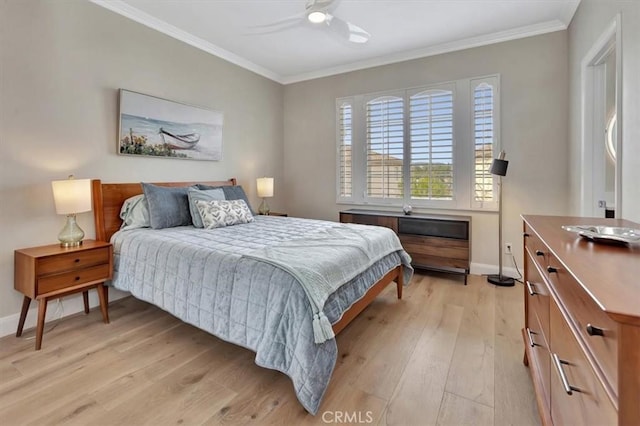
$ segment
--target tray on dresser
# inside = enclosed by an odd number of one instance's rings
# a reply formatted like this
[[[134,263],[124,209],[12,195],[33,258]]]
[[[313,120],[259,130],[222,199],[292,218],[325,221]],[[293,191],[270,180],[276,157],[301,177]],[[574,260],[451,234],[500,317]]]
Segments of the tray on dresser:
[[[562,226],[563,229],[570,232],[574,232],[583,237],[595,241],[593,242],[616,243],[625,243],[627,244],[640,243],[640,229],[636,229],[627,227],[621,227],[578,225],[569,225],[567,226]]]

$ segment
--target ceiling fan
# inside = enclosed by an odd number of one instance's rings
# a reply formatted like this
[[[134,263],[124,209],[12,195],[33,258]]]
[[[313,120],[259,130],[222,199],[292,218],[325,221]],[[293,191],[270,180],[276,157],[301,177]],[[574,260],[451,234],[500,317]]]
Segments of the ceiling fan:
[[[347,21],[341,19],[334,15],[333,12],[340,0],[310,0],[306,3],[304,12],[272,23],[250,27],[257,29],[264,29],[259,33],[270,33],[283,31],[296,26],[303,25],[310,25],[320,28],[324,28],[345,39],[352,43],[361,44],[367,43],[371,36],[367,31]]]

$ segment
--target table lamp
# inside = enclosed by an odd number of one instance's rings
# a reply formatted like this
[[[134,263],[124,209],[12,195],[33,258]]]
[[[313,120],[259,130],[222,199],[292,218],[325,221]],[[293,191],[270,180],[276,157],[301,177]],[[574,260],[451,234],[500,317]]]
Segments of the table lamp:
[[[273,197],[274,191],[274,178],[267,177],[257,178],[257,192],[258,196],[262,198],[262,202],[259,207],[259,213],[262,215],[269,215],[270,209],[266,201],[266,198]]]
[[[52,181],[52,187],[57,214],[63,214],[67,216],[66,224],[59,234],[58,238],[62,247],[75,247],[81,245],[84,236],[84,232],[78,225],[76,221],[76,214],[89,211],[91,210],[91,184],[90,179],[81,179],[77,180],[71,175],[68,180]]]

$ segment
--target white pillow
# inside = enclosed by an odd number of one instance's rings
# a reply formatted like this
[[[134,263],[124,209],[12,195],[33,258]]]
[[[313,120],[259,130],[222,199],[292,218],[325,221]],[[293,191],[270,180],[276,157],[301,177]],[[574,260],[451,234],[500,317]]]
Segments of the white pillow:
[[[248,206],[244,200],[214,200],[208,201],[194,200],[203,222],[204,228],[209,229],[253,222],[254,218]]]
[[[150,219],[148,205],[144,195],[140,194],[129,198],[123,203],[120,213],[120,217],[123,221],[120,230],[131,229],[150,227]]]

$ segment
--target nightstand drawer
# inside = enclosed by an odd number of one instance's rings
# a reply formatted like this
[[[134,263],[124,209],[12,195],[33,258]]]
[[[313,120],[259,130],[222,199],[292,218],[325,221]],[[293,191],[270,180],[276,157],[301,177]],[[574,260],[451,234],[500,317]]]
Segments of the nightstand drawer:
[[[57,290],[93,281],[106,280],[110,277],[110,264],[103,264],[96,266],[87,268],[49,276],[38,279],[37,286],[37,296]]]
[[[39,276],[78,269],[109,262],[110,247],[81,251],[76,251],[65,254],[45,257],[38,259],[37,270],[37,275]]]

